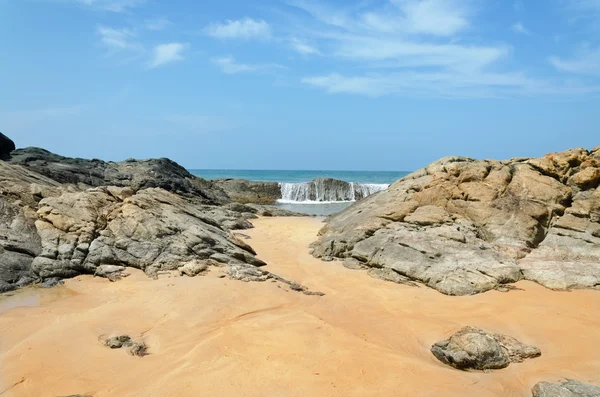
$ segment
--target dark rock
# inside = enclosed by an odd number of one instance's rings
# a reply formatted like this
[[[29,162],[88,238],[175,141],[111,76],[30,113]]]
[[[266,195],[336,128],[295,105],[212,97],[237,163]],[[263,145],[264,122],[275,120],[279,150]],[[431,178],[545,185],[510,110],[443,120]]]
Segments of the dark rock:
[[[104,343],[106,346],[112,349],[119,349],[125,346],[126,347],[131,346],[132,342],[131,341],[131,337],[130,337],[126,335],[120,335],[122,336],[111,337],[105,340]]]
[[[270,217],[305,217],[310,215],[305,214],[292,211],[284,209],[275,205],[267,205],[255,204],[251,203],[246,205],[255,210],[255,213],[261,216]]]
[[[46,279],[41,283],[41,287],[44,288],[51,288],[57,286],[63,285],[65,283],[58,277],[52,277]]]
[[[131,188],[133,192],[149,188],[160,188],[175,193],[187,195],[207,204],[223,204],[229,201],[227,195],[210,182],[192,175],[184,168],[169,159],[131,160],[120,162],[106,162],[97,159],[91,160],[64,157],[39,148],[27,148],[14,151],[9,160],[11,164],[21,165],[63,184],[83,184],[89,187],[112,186]]]
[[[15,150],[15,145],[13,141],[2,133],[0,133],[0,160],[4,160],[10,157],[10,153]]]
[[[532,392],[533,397],[600,397],[600,387],[595,386],[590,384],[586,384],[575,380],[570,380],[558,384],[554,384],[546,382],[540,382],[533,387]]]
[[[322,258],[358,259],[365,267],[387,268],[448,295],[469,295],[483,292],[526,278],[553,289],[600,288],[600,150],[573,149],[562,153],[554,153],[538,159],[515,159],[506,161],[478,160],[461,157],[446,157],[397,181],[386,190],[370,196],[329,218],[313,248],[313,255]]]
[[[141,357],[145,356],[149,353],[147,353],[148,348],[146,344],[142,342],[133,342],[129,347],[127,352],[131,355]]]
[[[265,182],[251,181],[240,179],[221,179],[212,181],[214,185],[222,190],[235,202],[244,204],[249,203],[272,204],[281,198],[281,191],[279,183],[275,182]]]
[[[0,281],[0,293],[3,293],[11,291],[15,289],[16,289],[16,285],[8,283],[8,282],[1,280]]]
[[[95,276],[106,278],[113,282],[121,279],[121,278],[129,276],[129,273],[125,272],[127,268],[123,266],[113,265],[101,265],[96,268],[94,275]]]
[[[521,363],[524,359],[538,357],[541,353],[536,347],[525,345],[510,336],[490,334],[478,328],[472,327],[464,327],[446,340],[434,344],[431,349],[434,356],[444,363],[458,369],[465,370],[469,369],[480,370],[500,369],[506,367],[511,363]]]

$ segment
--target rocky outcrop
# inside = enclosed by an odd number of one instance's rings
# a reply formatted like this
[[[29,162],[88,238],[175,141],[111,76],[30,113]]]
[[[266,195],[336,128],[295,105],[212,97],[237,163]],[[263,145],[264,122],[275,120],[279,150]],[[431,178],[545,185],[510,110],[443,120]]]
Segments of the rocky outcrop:
[[[322,258],[356,259],[364,267],[389,269],[412,280],[419,281],[448,295],[465,295],[479,293],[525,278],[555,289],[600,288],[600,147],[593,150],[577,149],[551,154],[538,159],[514,159],[506,161],[479,161],[462,157],[447,157],[411,174],[395,183],[387,190],[368,197],[329,219],[313,249],[313,255]]]
[[[129,188],[102,187],[45,199],[39,203],[38,218],[35,225],[41,239],[42,251],[33,261],[32,270],[41,277],[71,277],[81,274],[94,274],[100,265],[113,265],[139,268],[151,276],[162,270],[174,270],[191,261],[211,259],[223,263],[246,263],[258,266],[264,265],[248,245],[232,238],[222,225],[230,218],[235,222],[239,220],[238,215],[216,207],[206,211],[187,198],[156,188],[140,190],[135,193]]]
[[[2,133],[0,133],[0,160],[3,160],[9,157],[10,157],[10,153],[15,150],[15,145],[13,141]]]
[[[222,190],[235,202],[244,204],[248,203],[267,204],[274,204],[277,200],[281,198],[281,191],[279,183],[275,182],[269,182],[251,181],[240,179],[220,179],[212,181],[215,186]]]
[[[569,380],[558,384],[554,384],[546,382],[542,382],[535,385],[532,390],[533,397],[600,397],[600,387],[584,383],[574,380]]]
[[[126,267],[140,268],[152,277],[164,270],[178,270],[192,276],[218,264],[243,265],[251,267],[263,265],[250,246],[229,231],[253,227],[248,220],[260,212],[252,207],[235,208],[225,193],[208,182],[193,176],[177,164],[166,159],[109,163],[98,160],[72,159],[56,155],[41,149],[30,148],[12,152],[9,162],[0,161],[0,293],[35,282],[50,286],[62,283],[61,279],[82,274],[93,274],[114,281],[127,276]]]
[[[161,188],[170,192],[189,196],[206,204],[223,204],[230,201],[226,194],[209,182],[190,174],[187,170],[176,163],[168,159],[135,160],[131,159],[120,162],[107,162],[96,159],[90,160],[64,157],[39,148],[27,148],[14,151],[8,161],[12,164],[21,165],[37,173],[63,184],[81,184],[87,187],[113,186],[120,187],[127,187],[135,191],[150,188]]]
[[[538,357],[542,354],[539,349],[533,346],[526,345],[511,337],[504,335],[488,333],[481,329],[473,327],[464,327],[446,340],[434,344],[431,349],[434,356],[444,363],[458,369],[464,370],[468,369],[481,370],[499,369],[507,367],[511,363],[520,363],[526,359]]]

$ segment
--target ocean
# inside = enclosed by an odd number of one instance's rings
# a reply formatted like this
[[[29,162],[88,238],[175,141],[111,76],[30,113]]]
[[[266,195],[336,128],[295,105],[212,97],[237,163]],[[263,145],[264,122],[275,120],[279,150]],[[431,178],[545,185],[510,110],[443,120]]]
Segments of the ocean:
[[[277,205],[283,208],[298,212],[317,215],[328,215],[343,210],[354,202],[369,195],[385,189],[393,182],[409,174],[409,172],[401,171],[342,171],[320,170],[213,170],[190,169],[190,173],[208,180],[230,178],[257,181],[277,182],[281,184],[282,196]],[[347,182],[332,184],[313,182],[317,178],[331,178]]]

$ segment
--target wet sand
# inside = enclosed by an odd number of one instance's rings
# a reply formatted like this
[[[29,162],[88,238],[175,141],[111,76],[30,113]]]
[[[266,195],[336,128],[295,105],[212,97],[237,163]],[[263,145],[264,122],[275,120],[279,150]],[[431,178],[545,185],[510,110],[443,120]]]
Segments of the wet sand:
[[[289,397],[296,396],[457,396],[529,396],[534,383],[569,378],[600,384],[600,291],[553,292],[529,281],[516,284],[524,291],[492,292],[469,297],[447,297],[431,289],[398,285],[370,278],[365,272],[345,269],[339,262],[325,263],[311,257],[306,246],[315,239],[321,221],[309,218],[267,218],[254,221],[257,228],[244,232],[261,259],[270,264],[265,269],[327,294],[323,297],[302,295],[273,283],[246,283],[218,278],[219,270],[213,269],[209,275],[195,278],[165,276],[153,281],[138,271],[118,283],[88,276],[67,280],[64,287],[32,292],[41,299],[38,307],[9,307],[8,299],[18,299],[20,292],[0,302],[0,380],[0,395],[43,397],[88,394],[96,397],[211,396]],[[542,357],[488,373],[462,372],[441,365],[429,352],[430,345],[466,325],[479,326],[489,331],[509,334],[542,350]],[[133,357],[121,350],[111,350],[98,343],[99,336],[125,333],[145,341],[150,348],[148,357]]]

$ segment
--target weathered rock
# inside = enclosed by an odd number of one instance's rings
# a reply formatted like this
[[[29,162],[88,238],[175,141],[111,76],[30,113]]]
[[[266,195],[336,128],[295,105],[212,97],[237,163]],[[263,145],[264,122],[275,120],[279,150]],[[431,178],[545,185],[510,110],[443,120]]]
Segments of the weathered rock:
[[[133,341],[131,337],[127,335],[121,335],[119,336],[111,337],[104,340],[104,345],[112,349],[116,349],[127,348],[127,350],[130,355],[142,357],[147,355],[148,346],[142,341]]]
[[[270,273],[262,270],[253,266],[249,266],[244,264],[230,264],[227,269],[226,273],[230,279],[238,280],[246,282],[263,282],[267,280],[272,277]]]
[[[62,184],[82,184],[88,187],[113,186],[130,188],[135,192],[142,189],[153,188],[160,188],[175,193],[187,195],[207,204],[222,204],[230,201],[225,193],[210,182],[190,174],[187,170],[176,163],[166,158],[146,160],[128,160],[121,162],[106,162],[96,159],[90,160],[64,157],[39,148],[18,149],[11,154],[10,163],[21,165]]]
[[[94,275],[95,276],[107,278],[111,281],[117,281],[124,277],[130,276],[126,271],[127,268],[125,266],[109,265],[101,265],[96,268]]]
[[[533,397],[600,397],[600,387],[595,386],[590,384],[586,384],[575,380],[570,380],[558,384],[554,384],[546,382],[540,382],[533,387],[532,392]]]
[[[229,232],[223,229],[216,220],[187,198],[173,194],[161,189],[143,189],[130,196],[123,193],[123,188],[109,188],[92,189],[41,200],[36,227],[42,243],[42,252],[32,262],[33,272],[42,277],[72,277],[83,273],[94,274],[100,265],[111,265],[132,267],[144,270],[148,275],[155,275],[158,271],[175,270],[183,263],[212,258],[222,262],[246,263],[256,266],[264,265],[245,244],[231,238]]]
[[[10,153],[15,150],[15,145],[13,141],[2,133],[0,133],[0,160],[3,160],[9,157],[10,157]]]
[[[269,217],[304,217],[309,215],[292,211],[279,207],[275,205],[265,205],[249,203],[247,206],[255,210],[255,214],[262,216]]]
[[[279,183],[275,182],[265,182],[251,181],[240,179],[220,179],[218,180],[212,181],[214,185],[222,190],[234,201],[238,203],[249,203],[272,204],[282,197]]]
[[[204,272],[208,269],[210,263],[207,261],[199,261],[195,260],[190,262],[189,262],[178,268],[178,271],[181,276],[185,275],[189,277],[194,277]]]
[[[538,159],[516,159],[505,161],[479,161],[462,157],[446,157],[394,183],[388,190],[370,196],[328,219],[326,226],[321,230],[319,240],[313,244],[313,255],[325,260],[354,258],[366,267],[387,268],[413,280],[419,281],[448,295],[465,295],[483,292],[525,278],[554,289],[587,288],[600,288],[600,180],[597,176],[600,166],[600,152],[577,149],[551,154]]]
[[[65,283],[58,277],[52,277],[45,279],[41,284],[42,289],[43,288],[51,288],[62,285]]]
[[[505,368],[511,363],[521,363],[524,359],[538,357],[541,353],[536,347],[525,345],[511,337],[497,334],[490,334],[478,328],[472,327],[464,327],[446,340],[434,344],[431,349],[434,356],[444,363],[458,369],[463,370],[467,369],[484,370]]]

